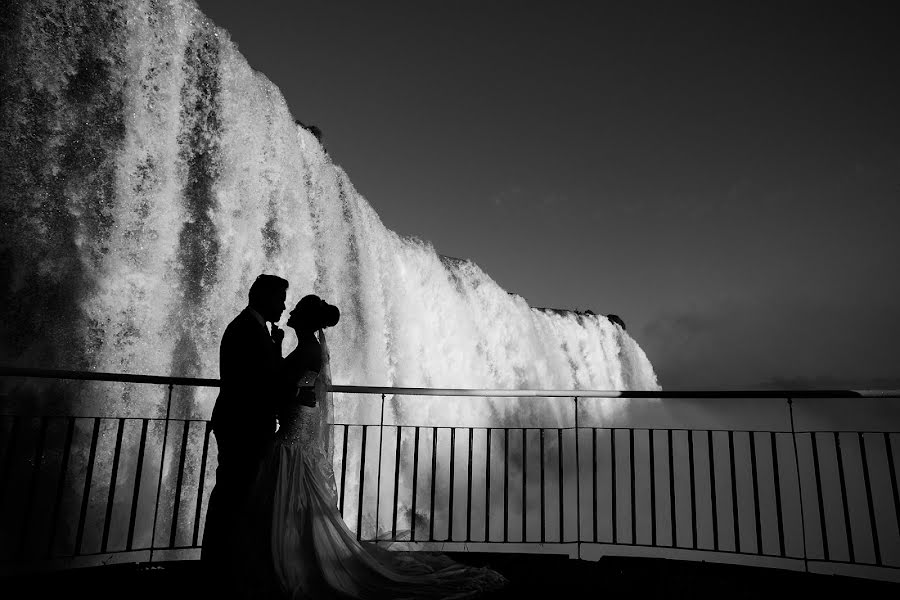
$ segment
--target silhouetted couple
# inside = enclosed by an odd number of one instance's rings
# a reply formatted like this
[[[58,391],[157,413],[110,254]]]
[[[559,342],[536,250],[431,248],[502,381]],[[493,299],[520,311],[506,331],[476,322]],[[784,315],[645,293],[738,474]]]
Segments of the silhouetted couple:
[[[212,416],[212,429],[218,445],[216,484],[210,495],[201,557],[216,596],[243,598],[463,598],[500,587],[505,581],[501,575],[488,569],[463,566],[439,555],[389,551],[372,543],[360,542],[346,526],[337,507],[333,467],[332,406],[328,349],[323,330],[339,323],[340,309],[311,294],[300,299],[286,323],[297,332],[298,345],[286,358],[282,358],[283,332],[276,325],[284,310],[289,282],[279,277],[262,274],[249,289],[249,305],[226,328],[220,347],[220,392]]]

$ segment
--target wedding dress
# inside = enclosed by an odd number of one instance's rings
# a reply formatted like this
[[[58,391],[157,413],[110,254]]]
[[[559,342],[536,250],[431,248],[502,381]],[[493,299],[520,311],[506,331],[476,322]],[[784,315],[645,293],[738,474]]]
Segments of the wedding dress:
[[[257,545],[263,565],[259,571],[275,581],[268,586],[276,595],[293,599],[346,598],[465,598],[502,587],[506,581],[502,575],[489,569],[462,565],[445,556],[428,553],[391,551],[370,542],[360,542],[344,522],[337,508],[333,467],[332,406],[327,345],[321,330],[318,344],[311,335],[307,345],[321,345],[322,366],[315,383],[316,408],[308,408],[296,400],[284,403],[279,416],[279,429],[264,461],[254,490]],[[285,361],[288,368],[297,368],[295,357],[311,351],[302,342]]]

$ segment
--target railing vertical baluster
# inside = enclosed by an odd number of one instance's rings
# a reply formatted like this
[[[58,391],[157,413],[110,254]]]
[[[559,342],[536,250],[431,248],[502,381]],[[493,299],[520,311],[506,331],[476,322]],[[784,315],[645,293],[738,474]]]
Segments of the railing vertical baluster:
[[[135,530],[137,515],[137,509],[139,498],[141,483],[141,478],[149,423],[149,419],[145,418],[142,421],[142,429],[139,444],[138,455],[135,473],[135,482],[132,500],[132,504],[126,546],[126,550],[130,551],[133,547],[133,539]]]
[[[75,417],[66,417],[67,422],[66,433],[63,445],[63,453],[61,458],[59,474],[57,478],[56,491],[55,498],[51,514],[50,527],[46,556],[50,557],[53,553],[53,547],[62,499],[65,489],[65,482],[74,434],[75,421]]]
[[[793,401],[791,397],[786,398],[789,411],[789,418],[797,478],[798,495],[801,517],[801,525],[802,545],[804,565],[804,571],[809,573],[808,562],[808,556],[805,526],[805,514],[803,502],[802,481],[800,470],[796,431],[794,423],[793,410]],[[823,528],[823,541],[825,538],[825,533]]]
[[[410,540],[415,542],[417,514],[416,510],[417,506],[417,493],[418,471],[419,446],[420,438],[420,426],[415,426],[414,431],[414,448],[412,485],[411,517],[411,523]]]
[[[25,422],[25,418],[21,418],[17,415],[13,415],[11,419],[10,433],[7,438],[5,453],[2,469],[0,472],[0,508],[3,508],[4,500],[12,496],[7,491],[12,487],[9,482],[12,477],[11,474],[13,470],[14,458],[18,441],[19,431],[20,427],[24,429],[24,425],[20,426],[20,422]],[[23,531],[25,526],[23,524]]]
[[[598,532],[598,518],[597,475],[598,468],[597,453],[597,429],[595,426],[592,430],[592,504],[593,524],[593,542],[596,543],[599,541]]]
[[[635,456],[634,429],[630,427],[629,432],[629,459],[630,481],[631,522],[631,544],[637,544],[636,533],[636,482],[635,471],[636,473]]]
[[[522,480],[522,543],[527,541],[526,531],[527,523],[526,515],[527,484],[527,463],[528,459],[527,446],[527,433],[525,428],[522,428],[522,449],[523,453]]]
[[[822,536],[824,558],[827,562],[830,558],[823,497],[817,441],[817,436],[815,432],[810,432],[811,445],[817,496],[818,508],[820,525]]]
[[[710,495],[713,537],[713,544],[714,550],[719,551],[718,523],[716,491],[715,457],[712,430],[707,430],[708,459],[710,475]]]
[[[775,495],[777,524],[778,530],[779,548],[780,556],[784,557],[786,555],[783,523],[782,504],[780,482],[780,475],[775,432],[770,432],[770,439],[773,462],[773,474]]]
[[[344,508],[346,487],[347,461],[348,445],[349,429],[349,425],[345,424],[343,426],[342,452],[341,465],[340,488],[339,505],[339,512],[343,518]]]
[[[94,464],[96,456],[96,451],[99,435],[99,431],[101,420],[100,418],[93,418],[94,423],[86,471],[84,488],[74,548],[74,555],[80,554],[82,543],[88,505],[90,497],[90,492],[92,481]]]
[[[756,544],[757,554],[763,554],[762,542],[761,525],[760,500],[758,482],[757,463],[755,443],[755,432],[751,431],[748,434],[750,451],[753,493],[755,522]]]
[[[161,495],[162,483],[165,465],[166,450],[170,419],[171,407],[174,384],[170,383],[168,386],[168,395],[162,449],[159,466],[159,473],[151,537],[149,562],[153,562],[154,551],[156,546],[155,541],[159,508],[161,500]]]
[[[740,527],[736,481],[737,477],[735,462],[734,450],[733,431],[728,431],[728,438],[731,484],[731,494],[733,521],[733,527],[735,550],[737,552],[741,552],[740,533]]]
[[[888,464],[889,476],[891,483],[891,487],[894,504],[895,516],[895,521],[898,531],[898,535],[900,535],[900,491],[898,491],[898,485],[891,441],[889,432],[884,432],[885,448]]]
[[[431,485],[430,496],[429,541],[434,541],[435,506],[436,478],[436,463],[438,428],[432,427],[432,444],[431,467]]]
[[[173,504],[172,521],[170,529],[169,542],[169,547],[174,547],[176,544],[176,539],[183,484],[184,469],[185,465],[187,448],[189,437],[190,421],[186,419],[183,422],[183,432],[177,473],[175,495]]]
[[[689,480],[692,530],[691,531],[691,547],[696,550],[698,546],[698,529],[696,505],[695,459],[694,448],[694,434],[693,430],[687,430],[689,465]]]
[[[839,432],[833,432],[835,447],[835,451],[838,468],[845,527],[850,563],[855,562],[855,556],[849,511],[849,503],[847,495],[843,459],[843,454],[840,442]]]
[[[655,431],[652,429],[648,429],[649,458],[650,476],[650,496],[651,508],[650,512],[651,524],[651,545],[656,547],[657,539],[656,497],[655,472],[655,452],[654,435]]]
[[[508,543],[509,539],[509,465],[509,427],[504,428],[504,485],[503,496],[504,500],[503,541]]]
[[[490,541],[490,530],[491,496],[490,492],[491,484],[491,462],[492,458],[491,449],[491,444],[492,432],[491,428],[486,428],[486,482],[485,505],[485,531],[484,542]]]
[[[581,524],[582,513],[581,512],[581,504],[580,483],[581,475],[580,468],[579,425],[578,397],[574,397],[575,439],[575,456],[576,468],[575,472],[576,492],[576,531],[577,553],[578,560],[582,558],[581,549],[582,545]]]
[[[383,456],[383,441],[384,419],[385,393],[381,393],[381,408],[379,430],[378,459],[377,464],[376,498],[375,515],[375,538],[379,537],[380,502],[381,492],[381,480]]]
[[[563,461],[563,431],[561,427],[558,431],[558,485],[559,507],[559,541],[564,542],[564,484]]]
[[[392,532],[391,539],[395,541],[397,533],[398,504],[399,498],[400,476],[399,472],[401,452],[401,438],[402,428],[398,424],[396,427],[396,445],[395,458],[394,481],[394,488],[392,514]]]
[[[198,481],[198,488],[192,542],[192,547],[198,547],[200,540],[199,536],[200,532],[200,524],[202,511],[204,491],[209,448],[209,444],[211,429],[211,422],[205,421],[203,426],[204,432],[204,437],[201,456],[201,462]]]
[[[675,489],[674,457],[673,440],[673,433],[672,429],[667,429],[668,466],[669,474],[670,512],[671,543],[673,547],[678,547],[677,534],[677,517],[676,512]]]
[[[102,553],[107,551],[109,534],[111,525],[117,479],[119,461],[121,450],[125,419],[121,417],[118,421],[117,433],[115,445],[112,466],[112,470],[108,493],[106,510],[103,529],[100,552]]]
[[[362,540],[363,520],[363,513],[364,491],[367,437],[368,425],[362,425],[362,431],[359,474],[358,504],[357,511],[357,540]],[[377,529],[376,536],[377,538]]]
[[[450,441],[450,455],[449,478],[449,485],[448,494],[449,498],[448,515],[448,533],[447,540],[452,542],[453,538],[454,515],[455,475],[455,460],[456,450],[455,439],[456,427],[451,427],[450,432],[451,436]]]
[[[610,446],[611,472],[610,476],[611,482],[610,488],[611,492],[612,541],[614,545],[618,543],[617,528],[617,488],[616,465],[616,447],[615,440],[617,428],[610,428]]]
[[[882,566],[882,559],[880,549],[878,533],[876,524],[875,515],[866,450],[864,437],[862,432],[858,432],[858,441],[860,450],[868,509],[870,526],[872,534],[874,551],[877,565]]]
[[[545,531],[545,522],[546,518],[545,509],[545,497],[546,493],[544,467],[545,456],[544,441],[544,429],[541,427],[539,441],[539,453],[538,453],[540,469],[539,468],[540,476],[540,542],[546,542]]]
[[[619,511],[617,506],[618,498],[617,498],[619,489],[616,474],[616,433],[617,429],[614,427],[609,430],[609,462],[610,466],[609,479],[610,484],[609,489],[613,491],[610,500],[610,511],[612,514],[612,532],[613,544],[619,544]]]
[[[17,415],[12,415],[11,420],[10,433],[7,439],[3,468],[0,474],[0,499],[6,498],[10,475],[12,471],[13,459],[18,441],[20,422],[25,420]]]
[[[474,431],[474,427],[469,427],[468,450],[467,493],[468,503],[467,502],[466,521],[466,542],[471,541],[471,512],[473,500],[472,495],[473,461],[473,453]]]
[[[36,503],[34,498],[40,477],[40,473],[42,469],[43,455],[48,421],[48,417],[39,417],[39,432],[34,454],[26,506],[26,512],[25,516],[22,520],[22,528],[19,549],[19,554],[24,557],[25,553],[25,548],[28,538],[29,525],[32,519],[33,510]]]

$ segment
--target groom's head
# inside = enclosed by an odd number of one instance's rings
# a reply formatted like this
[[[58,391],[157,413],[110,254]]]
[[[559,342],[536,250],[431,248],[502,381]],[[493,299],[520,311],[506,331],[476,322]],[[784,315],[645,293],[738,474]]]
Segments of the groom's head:
[[[266,321],[277,322],[285,309],[286,294],[289,284],[287,280],[277,276],[265,274],[261,274],[256,279],[249,290],[249,305],[261,315]]]

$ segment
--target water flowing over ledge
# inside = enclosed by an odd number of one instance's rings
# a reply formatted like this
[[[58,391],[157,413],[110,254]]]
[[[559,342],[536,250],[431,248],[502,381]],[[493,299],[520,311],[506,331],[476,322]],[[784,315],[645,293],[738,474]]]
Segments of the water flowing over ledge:
[[[298,125],[277,87],[246,63],[226,31],[215,26],[191,2],[125,0],[74,5],[49,0],[17,4],[5,21],[8,70],[2,84],[4,97],[2,288],[5,310],[0,337],[0,356],[5,364],[196,377],[217,377],[218,341],[227,322],[245,305],[248,286],[260,271],[290,279],[289,302],[313,292],[340,306],[344,316],[331,337],[334,381],[352,385],[461,388],[658,389],[653,369],[643,351],[621,327],[602,316],[531,308],[522,297],[507,293],[473,262],[441,257],[429,243],[391,232],[311,133]],[[437,401],[428,410],[450,418],[459,409]],[[212,402],[201,393],[195,401]]]

